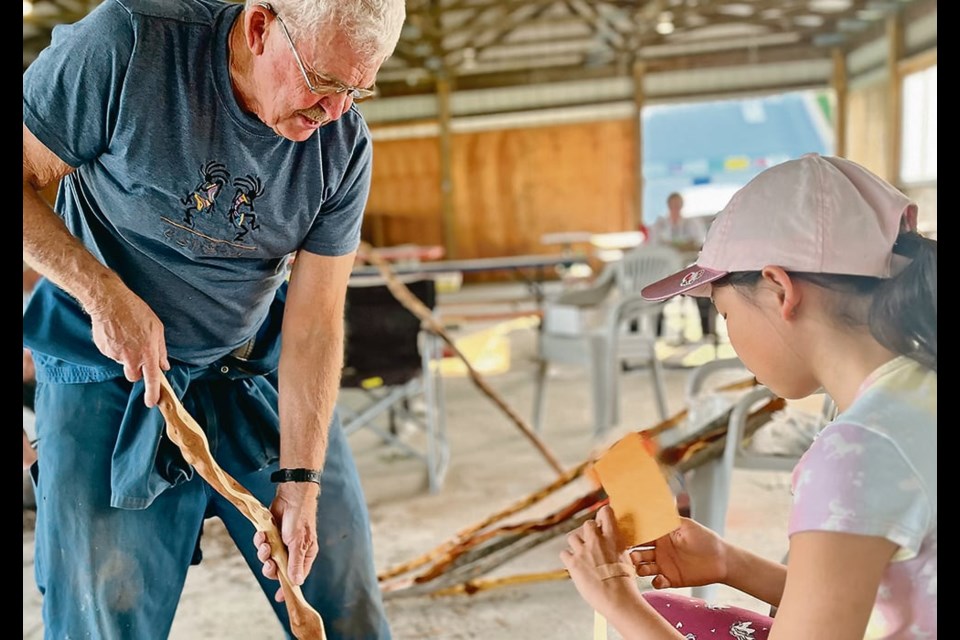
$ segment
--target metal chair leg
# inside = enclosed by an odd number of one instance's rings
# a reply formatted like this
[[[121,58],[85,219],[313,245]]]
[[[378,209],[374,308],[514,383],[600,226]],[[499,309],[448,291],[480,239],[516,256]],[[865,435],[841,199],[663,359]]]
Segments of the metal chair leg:
[[[534,391],[533,408],[532,425],[535,432],[540,433],[542,430],[542,421],[544,409],[545,391],[545,387],[549,366],[549,362],[544,359],[539,361],[534,383]]]
[[[663,367],[655,352],[652,355],[650,366],[650,373],[652,377],[655,398],[659,415],[661,421],[666,420],[668,417],[665,388],[663,377]]]
[[[601,338],[595,337],[591,342],[590,354],[591,362],[590,366],[594,424],[594,437],[601,438],[611,426],[610,416],[613,390],[611,386],[609,361],[607,355],[607,347],[605,341]]]

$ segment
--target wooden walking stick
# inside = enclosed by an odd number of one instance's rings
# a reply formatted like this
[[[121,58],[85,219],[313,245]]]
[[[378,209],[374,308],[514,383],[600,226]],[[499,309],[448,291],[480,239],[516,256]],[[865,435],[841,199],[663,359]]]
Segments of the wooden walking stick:
[[[293,634],[300,640],[326,640],[323,622],[318,612],[307,603],[299,586],[292,583],[287,573],[288,559],[286,547],[274,522],[271,512],[231,476],[218,465],[212,456],[206,436],[196,421],[183,407],[165,376],[163,376],[158,407],[166,420],[168,437],[178,446],[186,462],[194,467],[199,475],[228,500],[260,531],[265,533],[271,548],[271,557],[277,567]]]

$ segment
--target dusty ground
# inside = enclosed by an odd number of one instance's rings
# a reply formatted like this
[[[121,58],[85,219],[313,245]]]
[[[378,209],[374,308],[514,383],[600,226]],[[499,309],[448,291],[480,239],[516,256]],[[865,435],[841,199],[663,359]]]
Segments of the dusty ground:
[[[423,466],[384,447],[373,437],[361,431],[351,437],[369,504],[377,567],[382,570],[432,548],[456,532],[552,480],[553,472],[513,425],[465,378],[447,380],[448,428],[452,450],[451,467],[442,490],[434,496],[426,493]],[[592,637],[592,613],[567,580],[499,588],[472,596],[389,599],[388,611],[397,640],[531,638],[585,639]],[[204,562],[190,571],[170,638],[176,640],[241,638],[253,640],[282,637],[266,601],[217,520],[208,522],[204,537]],[[735,471],[727,537],[771,559],[781,559],[786,550],[785,532],[789,499],[787,473]],[[566,466],[583,460],[596,444],[590,438],[588,386],[580,369],[556,369],[549,380],[547,425],[543,437]],[[529,417],[532,391],[534,333],[522,330],[511,335],[513,366],[509,372],[487,380],[521,414]],[[646,371],[624,373],[623,419],[613,436],[656,423]],[[33,542],[32,512],[23,512],[23,638],[41,638],[40,598],[32,578]],[[560,568],[558,555],[564,544],[560,537],[501,567],[487,577]],[[667,370],[671,413],[680,409],[686,369]],[[717,599],[766,612],[766,607],[749,598],[723,590]],[[527,516],[535,515],[585,487],[579,484]]]

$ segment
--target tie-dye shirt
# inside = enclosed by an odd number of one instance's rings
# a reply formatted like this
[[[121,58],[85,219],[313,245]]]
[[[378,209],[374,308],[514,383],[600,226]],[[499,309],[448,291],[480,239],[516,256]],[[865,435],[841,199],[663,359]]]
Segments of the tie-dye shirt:
[[[899,549],[884,572],[866,638],[937,638],[937,374],[904,357],[899,357],[878,368],[862,385],[853,404],[822,431],[794,469],[792,485],[794,498],[788,533],[804,531],[832,531],[882,537],[899,545]]]

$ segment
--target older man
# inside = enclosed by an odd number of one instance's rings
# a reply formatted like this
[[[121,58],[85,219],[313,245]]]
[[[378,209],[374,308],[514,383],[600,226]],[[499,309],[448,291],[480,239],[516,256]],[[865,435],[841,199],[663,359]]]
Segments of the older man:
[[[389,638],[372,561],[368,516],[357,475],[334,409],[342,361],[343,305],[370,181],[372,140],[353,101],[373,95],[376,73],[395,47],[404,18],[403,0],[278,0],[238,4],[206,0],[107,0],[82,21],[55,29],[52,42],[23,77],[23,259],[45,276],[26,311],[24,344],[35,352],[41,465],[37,479],[36,563],[47,637],[146,638],[167,636],[189,565],[199,560],[199,535],[204,517],[221,517],[266,591],[274,595],[276,567],[257,558],[252,526],[195,474],[163,434],[163,419],[155,407],[163,372],[205,430],[220,465],[270,506],[290,552],[289,574],[324,618],[331,638]],[[38,190],[60,179],[55,212],[38,196]],[[293,253],[297,254],[284,304],[276,294]],[[283,604],[273,603],[284,628],[290,629]]]

